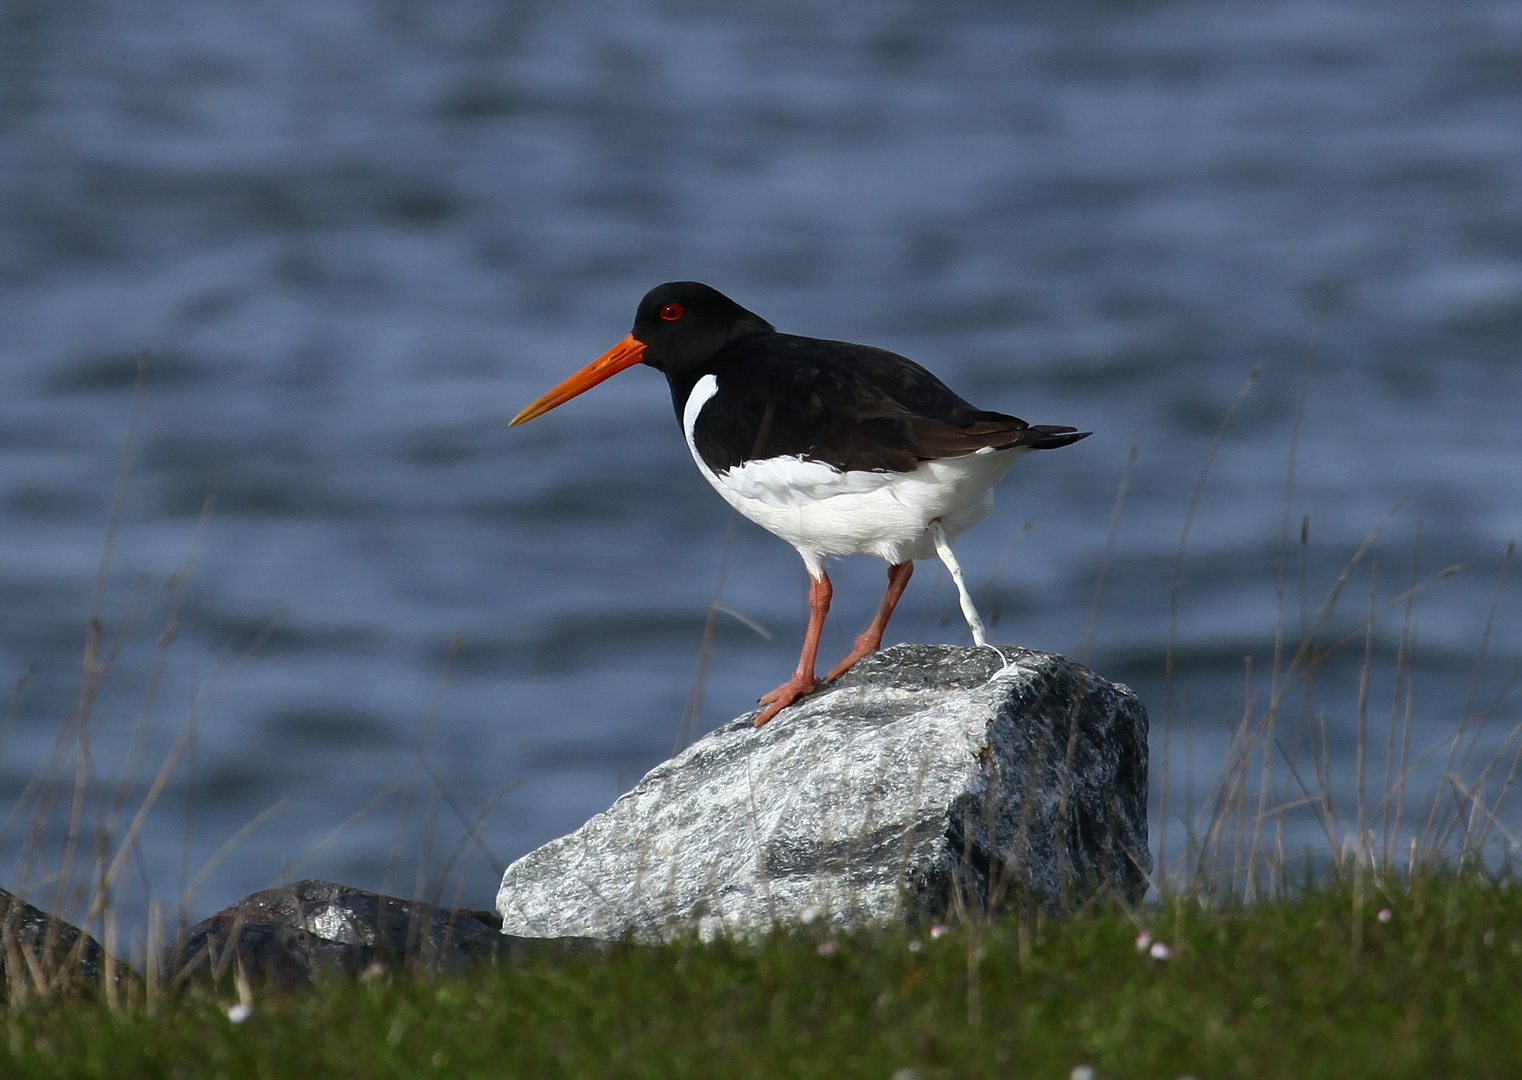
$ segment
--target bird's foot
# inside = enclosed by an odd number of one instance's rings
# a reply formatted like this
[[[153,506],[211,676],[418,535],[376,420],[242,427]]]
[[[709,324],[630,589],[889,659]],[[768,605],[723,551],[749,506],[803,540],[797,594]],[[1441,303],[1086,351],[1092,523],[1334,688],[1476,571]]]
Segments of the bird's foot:
[[[794,703],[800,698],[812,693],[820,687],[822,681],[813,675],[803,676],[795,675],[791,680],[759,699],[759,703],[766,706],[754,721],[754,726],[758,728],[766,724],[781,711]]]
[[[843,675],[860,660],[879,649],[881,642],[880,638],[870,641],[865,641],[859,637],[851,652],[828,672],[824,680],[831,683]]]

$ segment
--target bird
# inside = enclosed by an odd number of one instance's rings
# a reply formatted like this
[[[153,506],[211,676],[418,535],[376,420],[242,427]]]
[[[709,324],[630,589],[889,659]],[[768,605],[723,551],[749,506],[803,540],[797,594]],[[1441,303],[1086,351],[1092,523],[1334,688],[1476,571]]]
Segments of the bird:
[[[985,632],[950,544],[991,509],[992,489],[1016,459],[1032,451],[1064,447],[1090,435],[1068,426],[1032,425],[1012,415],[976,409],[921,365],[901,355],[872,346],[779,333],[772,324],[705,283],[675,280],[652,288],[639,303],[631,331],[605,354],[531,402],[509,424],[525,424],[636,364],[652,367],[666,376],[680,429],[700,473],[735,510],[795,547],[809,575],[809,617],[798,664],[791,679],[759,699],[758,728],[880,647],[886,627],[913,573],[913,560],[938,556],[948,569],[976,646],[986,646]],[[855,553],[882,558],[888,563],[888,586],[874,616],[846,656],[820,680],[815,671],[821,633],[834,593],[825,565],[830,559]]]

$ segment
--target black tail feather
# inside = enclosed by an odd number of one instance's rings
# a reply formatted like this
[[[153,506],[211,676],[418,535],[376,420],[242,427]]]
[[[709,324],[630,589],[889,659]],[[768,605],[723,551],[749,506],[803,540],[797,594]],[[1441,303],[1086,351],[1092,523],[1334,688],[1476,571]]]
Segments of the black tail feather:
[[[1052,449],[1068,446],[1089,436],[1092,432],[1081,432],[1072,427],[1051,425],[1033,425],[1021,433],[1021,437],[1009,445],[1039,450]]]

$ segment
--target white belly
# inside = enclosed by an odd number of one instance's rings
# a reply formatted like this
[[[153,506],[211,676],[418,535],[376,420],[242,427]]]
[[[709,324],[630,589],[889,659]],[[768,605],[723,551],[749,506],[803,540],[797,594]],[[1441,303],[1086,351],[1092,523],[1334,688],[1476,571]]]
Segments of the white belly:
[[[991,488],[1026,450],[986,451],[960,457],[925,461],[913,472],[842,472],[826,464],[791,456],[749,462],[716,475],[699,457],[692,434],[699,411],[716,390],[716,378],[710,374],[699,381],[684,408],[683,425],[690,451],[703,476],[738,512],[795,546],[816,578],[829,558],[852,554],[873,555],[895,564],[936,554],[928,526],[938,518],[951,541],[988,514],[992,499]]]

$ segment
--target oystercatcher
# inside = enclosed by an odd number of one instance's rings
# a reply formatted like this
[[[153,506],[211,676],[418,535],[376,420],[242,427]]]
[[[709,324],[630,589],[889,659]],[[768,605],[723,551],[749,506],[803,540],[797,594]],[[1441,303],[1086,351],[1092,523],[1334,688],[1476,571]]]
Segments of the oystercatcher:
[[[811,578],[810,614],[799,664],[791,679],[761,699],[757,728],[821,684],[815,673],[817,649],[833,590],[824,566],[831,557],[854,554],[874,555],[889,562],[887,591],[872,621],[846,657],[825,676],[832,681],[877,647],[918,559],[937,554],[949,570],[975,643],[985,645],[985,633],[949,544],[991,509],[991,489],[1015,460],[1029,451],[1064,447],[1091,434],[1062,426],[1033,426],[1013,416],[975,409],[921,366],[902,356],[869,346],[778,333],[771,324],[707,285],[685,281],[657,285],[640,302],[631,332],[607,353],[530,404],[510,422],[515,426],[539,416],[627,368],[642,362],[666,375],[679,422],[699,471],[733,508],[796,547]]]

